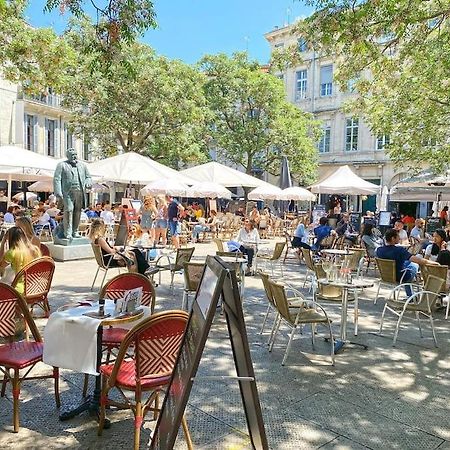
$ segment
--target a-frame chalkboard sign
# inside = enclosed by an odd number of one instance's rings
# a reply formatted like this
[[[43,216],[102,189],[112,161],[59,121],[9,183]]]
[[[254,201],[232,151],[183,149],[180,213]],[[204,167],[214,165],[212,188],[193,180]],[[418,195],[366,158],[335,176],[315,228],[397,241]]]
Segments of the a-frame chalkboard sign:
[[[243,313],[241,300],[235,272],[217,256],[208,256],[203,274],[192,308],[184,337],[171,379],[152,438],[151,449],[160,450],[169,450],[173,448],[198,367],[216,310],[219,298],[222,297],[224,311],[238,379],[244,409],[246,417],[249,434],[253,448],[259,450],[264,450],[268,448],[248,342]]]

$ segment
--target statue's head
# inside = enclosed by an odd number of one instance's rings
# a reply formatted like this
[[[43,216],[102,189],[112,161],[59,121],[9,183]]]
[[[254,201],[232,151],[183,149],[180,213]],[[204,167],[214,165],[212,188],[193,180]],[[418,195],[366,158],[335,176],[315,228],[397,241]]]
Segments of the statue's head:
[[[77,153],[75,149],[73,148],[68,148],[66,152],[66,156],[69,161],[72,162],[76,162],[77,160]]]

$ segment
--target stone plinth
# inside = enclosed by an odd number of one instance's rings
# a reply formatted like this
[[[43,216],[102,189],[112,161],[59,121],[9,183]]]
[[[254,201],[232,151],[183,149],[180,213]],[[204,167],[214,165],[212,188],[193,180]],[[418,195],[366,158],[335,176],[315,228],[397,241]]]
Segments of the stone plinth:
[[[66,261],[84,259],[93,258],[94,256],[91,244],[78,244],[64,245],[52,243],[46,243],[47,246],[53,259],[57,261]]]

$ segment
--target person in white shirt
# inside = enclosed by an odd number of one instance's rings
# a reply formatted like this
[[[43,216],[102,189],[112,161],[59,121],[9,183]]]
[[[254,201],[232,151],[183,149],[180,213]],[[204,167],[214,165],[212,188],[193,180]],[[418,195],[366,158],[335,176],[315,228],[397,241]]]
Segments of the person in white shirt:
[[[113,212],[111,210],[111,206],[108,204],[106,204],[103,211],[101,211],[100,216],[100,218],[102,218],[105,224],[110,225],[114,224],[115,220],[115,216]]]
[[[424,219],[419,218],[415,220],[415,225],[412,229],[410,233],[410,237],[414,239],[414,242],[422,244],[422,249],[426,247],[430,242],[430,235],[426,234],[423,227],[425,223]]]
[[[447,250],[447,237],[444,229],[437,229],[433,234],[433,243],[427,246],[425,250],[425,256],[424,254],[425,259],[432,261],[437,261],[439,253],[444,250]]]
[[[260,238],[255,222],[250,220],[251,219],[245,218],[243,227],[240,230],[235,240],[240,244],[239,251],[246,255],[248,259],[248,263],[246,275],[252,275],[252,264],[254,256],[260,242]]]
[[[399,238],[400,240],[399,244],[405,246],[405,245],[409,245],[409,241],[408,236],[406,230],[404,230],[404,226],[403,222],[399,221],[396,221],[394,225],[394,229],[398,231]]]
[[[55,219],[58,215],[60,213],[60,209],[57,208],[55,203],[50,203],[49,207],[46,211],[46,212],[51,218]]]

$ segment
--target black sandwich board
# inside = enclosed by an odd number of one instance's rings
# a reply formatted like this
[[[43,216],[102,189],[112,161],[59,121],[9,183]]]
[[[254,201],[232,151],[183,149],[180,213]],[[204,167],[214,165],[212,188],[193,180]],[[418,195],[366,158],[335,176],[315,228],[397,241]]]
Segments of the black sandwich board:
[[[116,236],[114,244],[114,246],[125,246],[127,241],[128,235],[128,222],[126,216],[124,212],[122,212],[118,230]]]
[[[425,230],[428,234],[432,234],[437,229],[442,228],[442,222],[440,218],[438,217],[427,217],[426,220],[426,225]]]
[[[222,295],[223,306],[244,409],[249,433],[253,448],[257,450],[267,450],[268,446],[250,353],[244,319],[241,300],[235,271],[231,268],[217,256],[208,256],[202,278],[192,308],[183,340],[152,438],[151,449],[160,450],[169,450],[173,448],[198,367],[216,310],[219,298]]]
[[[350,213],[350,222],[354,230],[359,233],[361,230],[361,213]]]

